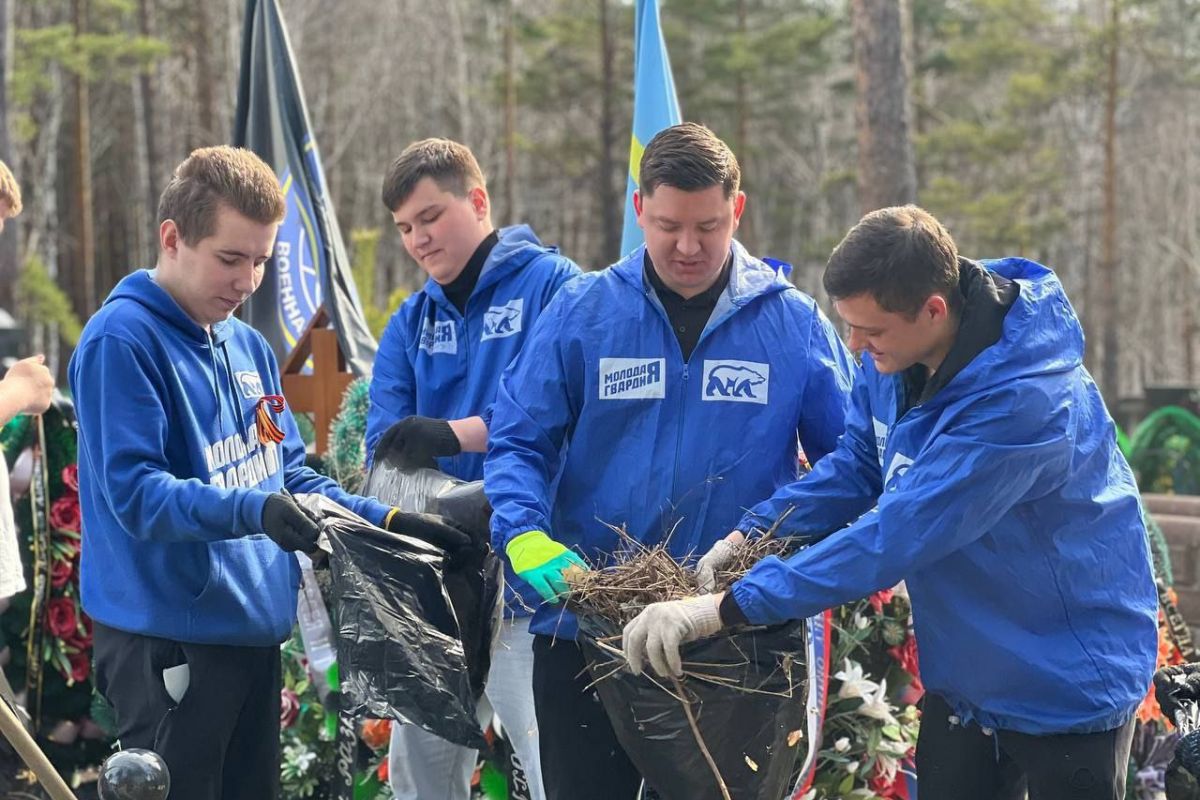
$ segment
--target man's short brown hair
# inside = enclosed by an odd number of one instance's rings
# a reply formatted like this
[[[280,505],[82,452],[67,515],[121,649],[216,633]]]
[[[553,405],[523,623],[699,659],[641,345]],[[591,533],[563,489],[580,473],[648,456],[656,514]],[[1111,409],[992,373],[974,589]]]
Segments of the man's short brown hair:
[[[222,145],[194,150],[175,170],[159,201],[158,214],[159,224],[169,219],[174,222],[184,243],[193,245],[214,233],[219,206],[224,204],[250,220],[262,224],[279,224],[286,213],[286,200],[275,173],[257,154],[245,149]]]
[[[482,171],[472,151],[463,144],[443,138],[428,138],[413,143],[406,147],[388,169],[383,181],[381,197],[388,210],[394,212],[409,198],[418,183],[426,177],[430,178],[444,191],[463,197],[472,189],[478,187],[486,189],[486,182]]]
[[[20,214],[23,208],[20,188],[12,172],[4,162],[0,160],[0,202],[5,202],[8,206],[7,217],[14,217]]]
[[[935,293],[943,295],[953,310],[960,303],[958,250],[946,228],[932,215],[914,204],[880,209],[866,214],[848,233],[830,256],[823,278],[823,285],[834,301],[866,294],[871,296],[884,311],[915,317],[927,299]]]
[[[643,152],[639,170],[639,192],[644,196],[650,196],[659,185],[666,185],[684,191],[697,191],[720,185],[726,198],[733,197],[740,188],[740,167],[731,149],[706,126],[689,122],[666,128],[654,136]]]

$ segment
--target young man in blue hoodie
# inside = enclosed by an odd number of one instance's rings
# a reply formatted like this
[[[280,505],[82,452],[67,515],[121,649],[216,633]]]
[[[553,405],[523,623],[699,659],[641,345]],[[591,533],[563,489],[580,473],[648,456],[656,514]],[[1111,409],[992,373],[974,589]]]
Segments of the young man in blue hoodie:
[[[632,538],[651,546],[668,537],[669,552],[681,561],[706,550],[737,521],[737,509],[799,477],[801,452],[818,462],[834,448],[841,432],[853,374],[852,360],[816,303],[733,239],[745,203],[737,160],[726,144],[703,126],[687,123],[663,130],[650,141],[643,154],[635,204],[646,243],[605,271],[586,275],[562,289],[540,321],[526,349],[500,382],[484,484],[494,508],[492,535],[496,549],[505,552],[519,576],[536,587],[544,600],[530,626],[535,635],[533,678],[547,796],[553,800],[632,800],[642,779],[619,743],[590,684],[576,639],[577,621],[559,604],[566,569],[600,564],[621,545],[610,525],[623,526]]]
[[[286,204],[275,173],[252,152],[229,147],[198,149],[178,166],[159,200],[160,250],[156,268],[127,275],[88,323],[68,368],[79,421],[79,476],[82,513],[82,607],[94,621],[94,662],[97,686],[115,710],[121,746],[153,749],[164,757],[172,776],[172,800],[260,800],[277,796],[279,777],[280,646],[295,622],[299,571],[294,551],[312,552],[320,530],[288,492],[314,492],[327,496],[377,525],[434,540],[466,535],[429,516],[404,514],[372,500],[351,495],[304,465],[305,448],[290,412],[283,410],[278,366],[263,336],[231,316],[261,283]]]
[[[500,376],[525,343],[531,329],[558,288],[580,273],[578,267],[554,248],[544,247],[526,224],[495,230],[484,175],[468,147],[445,139],[426,139],[409,145],[388,169],[381,193],[409,254],[428,276],[424,288],[409,298],[393,316],[383,334],[373,371],[367,431],[367,458],[388,458],[412,465],[436,466],[461,480],[481,480],[492,405]],[[535,592],[508,573],[507,612],[485,689],[525,772],[530,800],[543,799],[538,750],[538,729],[533,709],[528,609],[537,602]],[[391,784],[397,800],[467,800],[476,752],[445,742],[416,727],[394,725],[390,761]]]
[[[911,598],[926,697],[916,757],[921,800],[1006,798],[1013,774],[1027,783],[1030,800],[1123,799],[1135,710],[1147,694],[1157,655],[1157,600],[1136,485],[1116,442],[1115,427],[1083,362],[1083,332],[1058,280],[1048,268],[1017,257],[979,263],[962,258],[944,226],[921,208],[905,206],[872,212],[853,228],[831,256],[823,282],[851,330],[850,347],[862,353],[863,372],[839,447],[804,479],[783,488],[745,515],[706,566],[719,570],[754,525],[775,520],[791,508],[779,531],[816,542],[788,559],[765,558],[727,592],[650,606],[625,628],[623,647],[634,672],[648,660],[659,674],[680,673],[679,645],[733,624],[771,624],[804,617],[905,581]]]

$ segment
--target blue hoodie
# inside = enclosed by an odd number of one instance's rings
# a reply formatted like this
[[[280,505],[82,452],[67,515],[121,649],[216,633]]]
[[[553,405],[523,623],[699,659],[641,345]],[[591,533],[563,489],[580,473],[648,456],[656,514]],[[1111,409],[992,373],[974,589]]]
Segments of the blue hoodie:
[[[1082,362],[1083,332],[1057,278],[1046,267],[1018,258],[983,263],[990,272],[1017,283],[1018,294],[1004,318],[998,341],[982,350],[927,400],[910,403],[903,376],[878,373],[867,355],[840,447],[809,474],[751,510],[739,527],[795,509],[782,526],[784,534],[828,537],[786,560],[768,557],[732,587],[733,599],[750,622],[765,624],[804,617],[905,580],[910,593],[924,686],[947,700],[962,720],[1033,735],[1106,731],[1127,722],[1147,692],[1157,656],[1157,600],[1136,485],[1116,442],[1114,424]]]
[[[833,449],[842,430],[854,368],[852,359],[815,303],[734,241],[730,278],[691,356],[686,362],[658,295],[643,281],[644,246],[607,270],[583,276],[564,287],[537,326],[526,349],[502,379],[493,421],[491,445],[485,467],[485,487],[493,506],[493,545],[502,552],[513,536],[540,529],[597,565],[616,549],[619,539],[605,523],[624,527],[636,540],[653,546],[670,531],[669,551],[681,560],[702,552],[734,527],[745,505],[798,477],[800,445],[810,459],[819,460]],[[532,632],[574,638],[575,619],[559,605],[542,605],[531,624]]]
[[[370,461],[380,437],[394,423],[412,414],[448,420],[482,416],[488,423],[501,374],[519,352],[547,304],[563,284],[581,273],[574,262],[558,253],[557,248],[543,246],[527,224],[499,229],[498,239],[484,263],[463,314],[447,299],[441,286],[430,278],[421,291],[408,298],[391,318],[380,341],[372,375],[365,447]],[[484,453],[466,453],[439,460],[439,469],[462,480],[473,481],[483,478]],[[527,615],[523,608],[539,601],[536,592],[508,570],[506,585],[509,607],[514,614]],[[513,590],[517,589],[524,601],[518,601]]]
[[[81,590],[83,608],[96,621],[125,631],[191,643],[263,646],[279,644],[292,632],[300,573],[296,560],[261,532],[262,509],[268,494],[282,490],[322,493],[378,525],[389,510],[374,500],[354,497],[304,465],[305,448],[289,411],[277,419],[287,438],[279,445],[258,443],[255,408],[263,394],[282,394],[276,361],[262,335],[235,318],[212,326],[211,339],[143,269],[124,278],[86,326],[68,368],[79,421],[79,475],[82,512]]]

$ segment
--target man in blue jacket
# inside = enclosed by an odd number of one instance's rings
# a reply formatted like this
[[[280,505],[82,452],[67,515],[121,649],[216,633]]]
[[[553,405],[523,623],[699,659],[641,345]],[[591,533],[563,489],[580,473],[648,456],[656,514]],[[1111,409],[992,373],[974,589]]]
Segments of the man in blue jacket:
[[[283,410],[277,363],[263,336],[230,315],[260,285],[286,205],[275,173],[252,152],[228,147],[198,149],[177,167],[159,202],[160,248],[157,266],[125,277],[86,326],[68,370],[79,422],[79,477],[82,512],[81,594],[84,611],[94,620],[94,663],[97,687],[114,707],[121,746],[152,749],[164,757],[172,776],[172,800],[259,800],[277,796],[279,780],[280,646],[295,623],[300,571],[293,551],[313,552],[320,529],[291,498],[289,492],[316,492],[335,500],[373,523],[437,542],[467,535],[424,515],[406,514],[351,494],[304,466],[305,448],[290,412]]]
[[[833,450],[842,431],[853,367],[848,353],[815,303],[732,239],[745,203],[737,161],[729,148],[704,126],[687,123],[661,131],[644,150],[635,209],[647,243],[610,268],[575,280],[558,294],[538,325],[527,348],[500,383],[484,483],[494,509],[492,528],[494,546],[506,553],[518,575],[537,588],[545,602],[534,616],[534,692],[542,743],[542,773],[550,800],[627,799],[635,796],[641,778],[621,748],[584,672],[575,619],[556,603],[565,586],[563,572],[573,565],[601,564],[620,544],[609,524],[623,527],[636,540],[653,546],[669,535],[670,554],[682,560],[707,549],[738,520],[737,509],[799,476],[801,451],[816,462]]]
[[[1048,268],[1017,257],[979,263],[962,258],[940,222],[919,208],[907,206],[872,212],[850,231],[829,260],[823,283],[851,330],[851,348],[862,353],[863,370],[840,446],[807,476],[749,510],[721,549],[729,554],[753,526],[791,510],[780,531],[818,541],[788,559],[765,558],[726,593],[651,605],[625,628],[624,647],[632,669],[640,673],[646,658],[660,674],[680,672],[679,643],[716,633],[723,625],[770,624],[801,618],[906,580],[912,604],[926,697],[916,758],[921,798],[996,798],[1008,774],[1026,779],[1031,800],[1123,798],[1135,709],[1146,695],[1157,656],[1157,602],[1136,486],[1097,388],[1082,364],[1083,332],[1057,278]],[[717,553],[708,566],[719,569],[729,556]]]
[[[437,466],[450,475],[468,481],[481,479],[491,410],[501,373],[521,350],[534,325],[559,287],[580,273],[576,265],[551,247],[544,247],[526,224],[495,230],[484,176],[472,152],[464,145],[444,139],[427,139],[409,145],[390,167],[383,181],[382,200],[392,215],[407,251],[428,276],[424,288],[409,298],[391,318],[381,340],[373,371],[367,431],[367,458],[389,458],[411,465]],[[494,655],[485,693],[498,714],[525,773],[531,800],[542,800],[537,725],[533,712],[528,611],[538,596],[509,572],[507,581],[508,611]],[[468,800],[476,752],[444,741],[417,727],[394,725],[390,760],[392,789],[398,800]]]

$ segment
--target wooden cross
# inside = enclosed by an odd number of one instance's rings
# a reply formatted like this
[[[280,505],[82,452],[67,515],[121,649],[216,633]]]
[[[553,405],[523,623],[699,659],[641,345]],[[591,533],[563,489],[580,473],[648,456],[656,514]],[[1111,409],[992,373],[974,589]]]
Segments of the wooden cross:
[[[316,453],[321,456],[327,451],[330,426],[340,407],[344,393],[355,376],[347,369],[345,356],[341,349],[336,331],[328,327],[329,317],[323,304],[312,317],[283,366],[281,376],[283,392],[294,413],[313,412],[316,431]],[[312,359],[312,374],[302,374],[310,355]]]

